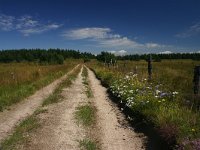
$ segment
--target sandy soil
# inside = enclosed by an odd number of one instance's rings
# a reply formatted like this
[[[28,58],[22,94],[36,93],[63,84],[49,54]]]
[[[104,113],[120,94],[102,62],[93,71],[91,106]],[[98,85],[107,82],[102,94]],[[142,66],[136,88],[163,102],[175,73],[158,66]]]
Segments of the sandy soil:
[[[83,140],[86,136],[88,132],[87,129],[77,125],[74,115],[76,109],[79,105],[84,104],[88,100],[85,92],[85,88],[82,82],[82,77],[80,72],[77,78],[74,82],[71,87],[63,89],[62,94],[64,98],[61,102],[49,105],[45,107],[48,111],[44,113],[39,114],[38,117],[40,121],[41,126],[29,134],[27,142],[17,146],[17,149],[24,150],[75,150],[80,149],[78,140]],[[135,133],[133,128],[129,127],[128,123],[126,122],[125,117],[118,108],[108,97],[106,90],[100,83],[97,79],[92,71],[88,70],[90,84],[94,97],[90,100],[94,106],[96,110],[96,125],[95,123],[94,128],[90,131],[94,137],[94,139],[97,139],[100,144],[101,150],[139,150],[144,149],[143,143],[146,139]],[[10,112],[3,112],[9,119],[3,118],[3,114],[0,114],[0,122],[5,121],[0,124],[0,132],[5,136],[19,120],[31,114],[41,103],[43,98],[48,96],[47,92],[51,91],[52,92],[56,84],[61,81],[59,80],[54,83],[39,91],[25,102],[18,105],[16,109],[12,108]],[[7,126],[8,123],[11,126]]]
[[[102,87],[99,80],[97,80],[97,79],[92,71],[89,71],[89,77],[94,97],[94,105],[96,106],[97,112],[97,122],[98,130],[95,131],[98,131],[100,135],[101,134],[100,138],[101,146],[103,150],[137,150],[144,149],[143,144],[144,138],[141,138],[141,136],[134,132],[134,130],[126,125],[125,117],[123,115],[115,105],[111,101],[108,97],[107,93],[106,92],[106,88]]]
[[[64,97],[63,101],[47,106],[48,112],[46,113],[39,114],[40,121],[41,127],[39,128],[34,132],[29,135],[29,142],[19,146],[17,149],[24,150],[22,149],[33,150],[75,150],[79,149],[79,144],[78,140],[82,140],[86,136],[83,127],[77,125],[74,116],[75,110],[76,112],[76,107],[85,102],[87,98],[84,92],[84,87],[82,83],[81,71],[73,84],[70,88],[64,88],[62,94]]]
[[[62,81],[63,80],[67,78],[67,74],[62,77],[56,80],[47,86],[37,91],[35,94],[20,102],[11,106],[9,109],[2,112],[0,112],[0,142],[9,135],[12,134],[14,127],[17,125],[28,116],[32,114],[42,103],[44,99],[48,97],[56,88]],[[73,70],[69,72],[69,73],[73,71]]]

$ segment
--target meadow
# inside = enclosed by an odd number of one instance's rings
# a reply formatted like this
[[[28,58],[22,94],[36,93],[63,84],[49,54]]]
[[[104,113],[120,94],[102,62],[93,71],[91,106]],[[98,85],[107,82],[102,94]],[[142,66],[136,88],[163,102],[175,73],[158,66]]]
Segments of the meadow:
[[[56,79],[60,77],[66,73],[70,70],[76,65],[77,65],[79,61],[75,61],[72,59],[68,59],[70,60],[66,60],[64,64],[60,65],[41,65],[37,63],[32,62],[10,63],[1,63],[0,66],[0,111],[3,111],[6,107],[18,102],[22,100],[28,96],[32,94],[37,90],[47,85]]]
[[[194,67],[200,64],[200,61],[188,60],[179,59],[177,60],[163,60],[160,62],[152,62],[152,78],[151,82],[155,85],[160,85],[161,88],[161,85],[163,90],[174,92],[172,91],[174,91],[178,92],[180,97],[180,103],[189,104],[187,105],[192,105],[194,101],[193,88]],[[139,76],[137,76],[140,80],[147,79],[148,79],[147,62],[143,60],[141,61],[131,61],[125,60],[127,61],[118,61],[117,66],[108,68],[115,72],[126,74],[130,72],[136,73]]]
[[[155,128],[159,133],[168,143],[173,144],[175,143],[178,144],[180,149],[183,147],[187,149],[194,149],[199,148],[200,144],[200,116],[199,111],[196,106],[194,102],[193,87],[194,66],[200,64],[200,61],[186,60],[163,60],[160,62],[152,62],[153,69],[152,80],[148,82],[147,61],[125,61],[118,61],[117,65],[113,67],[109,67],[103,63],[98,62],[94,61],[89,63],[88,66],[93,69],[97,76],[102,82],[106,86],[108,87],[110,92],[117,98],[119,103],[124,103],[126,107],[130,108],[132,112],[138,115],[143,117],[148,122],[153,123]],[[131,119],[131,115],[127,117]]]

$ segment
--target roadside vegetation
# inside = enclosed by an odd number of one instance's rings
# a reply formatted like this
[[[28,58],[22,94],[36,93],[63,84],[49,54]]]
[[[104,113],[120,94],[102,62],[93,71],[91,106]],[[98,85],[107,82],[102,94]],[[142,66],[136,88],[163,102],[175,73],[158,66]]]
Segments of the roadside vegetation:
[[[79,142],[79,143],[81,150],[95,150],[99,148],[97,147],[95,142],[90,140],[91,139],[85,139],[80,141]]]
[[[83,81],[84,86],[85,86],[86,91],[85,92],[88,98],[92,98],[93,96],[89,83],[88,78],[88,71],[86,67],[83,67],[82,75]]]
[[[0,111],[3,111],[6,107],[18,102],[24,99],[39,89],[51,83],[51,82],[67,73],[70,70],[77,65],[79,61],[74,62],[71,58],[70,60],[66,60],[64,64],[62,65],[39,65],[36,63],[26,63],[28,62],[20,63],[16,63],[0,64],[0,79],[1,77],[0,84]]]
[[[118,67],[108,67],[104,64],[99,62],[90,62],[89,65],[94,71],[103,84],[108,87],[113,96],[115,96],[119,103],[125,104],[122,110],[126,107],[130,109],[134,114],[145,119],[148,123],[153,123],[155,128],[162,137],[171,145],[178,144],[178,149],[198,149],[200,144],[200,116],[199,112],[195,107],[193,99],[187,99],[187,94],[191,96],[192,94],[192,75],[193,71],[192,70],[194,65],[200,63],[196,61],[188,61],[178,60],[176,61],[164,61],[158,64],[154,63],[152,67],[156,68],[152,71],[154,72],[152,81],[149,82],[147,78],[147,63],[142,61],[140,62],[134,62],[126,61],[126,64],[124,65],[125,62],[118,62]],[[138,68],[137,72],[134,71],[135,64],[137,64]],[[129,120],[130,119],[135,116],[128,116]]]
[[[20,149],[16,146],[22,145],[24,143],[28,142],[29,138],[29,134],[38,128],[41,124],[39,123],[39,119],[37,116],[38,114],[47,112],[48,110],[43,107],[40,107],[35,111],[33,115],[30,116],[23,121],[15,128],[15,132],[9,137],[0,144],[2,144],[0,148],[0,149],[7,150]],[[55,90],[52,95],[51,95],[45,100],[44,101],[42,106],[45,106],[54,103],[58,102],[63,99],[62,98],[61,93],[63,88],[65,87],[69,87],[75,79],[80,71],[81,66],[78,66],[78,67],[74,69],[72,73],[68,74],[67,78],[60,83],[60,84]]]
[[[29,134],[35,130],[39,127],[40,127],[39,118],[38,120],[37,115],[41,113],[44,113],[48,110],[41,108],[40,108],[36,110],[33,115],[30,116],[23,121],[15,128],[15,132],[9,137],[1,143],[1,145],[0,149],[5,150],[10,150],[21,149],[17,147],[17,146],[23,143],[24,143],[28,142],[29,138]]]

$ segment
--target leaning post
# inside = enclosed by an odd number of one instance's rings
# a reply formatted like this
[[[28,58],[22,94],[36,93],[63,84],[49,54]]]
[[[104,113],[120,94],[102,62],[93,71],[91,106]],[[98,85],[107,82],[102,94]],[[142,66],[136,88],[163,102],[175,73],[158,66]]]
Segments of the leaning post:
[[[148,60],[148,76],[149,82],[152,78],[152,55],[150,53]]]
[[[194,80],[193,78],[194,86],[194,92],[195,98],[197,101],[196,102],[198,108],[200,104],[200,99],[199,101],[200,95],[200,66],[195,66],[194,71]]]

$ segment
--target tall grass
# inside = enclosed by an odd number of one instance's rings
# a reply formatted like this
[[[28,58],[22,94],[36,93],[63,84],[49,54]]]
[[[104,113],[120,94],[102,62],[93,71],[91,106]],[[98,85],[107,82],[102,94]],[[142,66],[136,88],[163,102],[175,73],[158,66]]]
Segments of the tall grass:
[[[163,88],[166,90],[171,91],[175,91],[179,92],[180,100],[181,103],[188,104],[192,105],[193,101],[193,84],[194,68],[196,65],[200,65],[200,61],[188,60],[163,60],[160,62],[152,62],[152,68],[153,66],[152,73],[152,80],[151,82],[156,85],[160,84],[164,84]],[[110,67],[110,71],[111,70],[117,73],[125,74],[131,72],[135,73],[135,69],[137,66],[137,72],[139,80],[148,79],[147,65],[147,61],[130,61],[126,60],[128,61],[118,61],[118,67],[112,68],[114,67]],[[103,66],[103,64],[100,65]]]
[[[175,141],[179,144],[179,149],[183,148],[194,149],[199,148],[200,144],[200,113],[191,109],[186,105],[182,105],[182,102],[186,100],[187,95],[192,95],[192,90],[193,68],[195,64],[198,64],[198,62],[190,61],[183,61],[180,60],[176,61],[164,61],[157,64],[153,63],[154,69],[153,79],[151,82],[147,82],[147,62],[129,62],[128,60],[124,66],[123,62],[119,62],[119,68],[106,68],[103,64],[95,62],[89,64],[90,66],[95,72],[98,78],[100,78],[103,84],[107,85],[114,96],[117,97],[120,103],[124,103],[126,107],[131,109],[134,113],[144,117],[147,122],[149,121],[153,123],[160,134],[165,138],[167,142],[172,143]],[[129,72],[134,72],[134,66],[136,63],[138,67],[137,74],[131,73]],[[188,100],[192,101],[192,98]]]
[[[42,87],[50,83],[63,75],[75,66],[79,61],[68,60],[62,65],[47,65],[43,66],[33,63],[16,63],[0,64],[0,111],[3,111],[4,108],[18,102],[22,100],[26,97],[32,94],[37,90]]]

